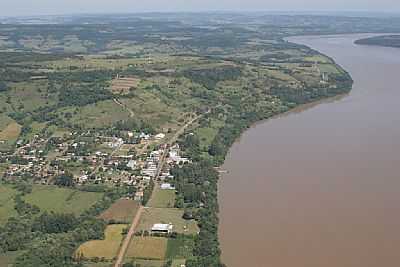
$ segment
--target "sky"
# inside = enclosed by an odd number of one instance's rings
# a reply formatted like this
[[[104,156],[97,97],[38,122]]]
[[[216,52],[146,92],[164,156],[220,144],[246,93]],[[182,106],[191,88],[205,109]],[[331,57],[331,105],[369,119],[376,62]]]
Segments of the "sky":
[[[400,0],[0,0],[0,16],[39,15],[53,15],[87,13],[125,13],[148,12],[170,12],[193,11],[358,11],[381,12],[396,12],[400,13]]]

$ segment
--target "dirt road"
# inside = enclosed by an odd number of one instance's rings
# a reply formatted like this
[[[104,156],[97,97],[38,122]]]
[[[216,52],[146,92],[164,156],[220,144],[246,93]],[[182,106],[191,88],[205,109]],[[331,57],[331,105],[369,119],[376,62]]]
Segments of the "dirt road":
[[[125,256],[127,250],[129,246],[136,229],[137,225],[138,226],[144,207],[140,205],[139,209],[136,214],[132,221],[131,226],[129,230],[127,235],[122,244],[118,255],[117,260],[114,266],[115,267],[121,267],[123,264],[123,260]]]

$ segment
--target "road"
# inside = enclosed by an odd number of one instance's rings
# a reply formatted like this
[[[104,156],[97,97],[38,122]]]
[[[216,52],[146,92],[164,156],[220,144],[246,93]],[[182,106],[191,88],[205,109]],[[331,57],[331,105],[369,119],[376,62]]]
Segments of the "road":
[[[123,242],[120,248],[118,256],[116,262],[114,266],[117,267],[118,267],[122,266],[124,257],[129,246],[136,229],[137,225],[138,226],[144,207],[142,206],[140,206],[135,216],[132,221],[131,225],[126,237]]]
[[[135,231],[145,207],[141,206],[138,211],[133,220],[129,231],[122,244],[116,261],[114,267],[120,267],[122,266],[125,255]],[[166,160],[169,150],[170,145],[176,142],[180,135],[182,135],[187,128],[197,120],[205,114],[203,114],[195,117],[188,122],[177,131],[170,139],[166,144],[163,151],[161,158],[158,165],[156,174],[153,180],[157,180],[162,170]],[[153,197],[154,191],[153,190],[151,198]],[[205,113],[206,115],[209,111]]]
[[[122,107],[128,111],[130,115],[131,118],[133,118],[135,114],[134,114],[133,110],[128,107],[128,106],[121,102],[116,98],[114,98],[113,101],[118,105]]]

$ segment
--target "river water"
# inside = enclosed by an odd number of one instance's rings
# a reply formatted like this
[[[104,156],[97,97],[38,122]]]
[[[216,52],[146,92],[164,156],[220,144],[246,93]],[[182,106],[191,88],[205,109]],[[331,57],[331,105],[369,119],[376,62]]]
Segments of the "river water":
[[[224,262],[230,267],[369,267],[400,266],[400,49],[354,45],[355,40],[369,35],[344,35],[324,37],[296,37],[291,40],[311,47],[331,57],[351,74],[355,82],[352,92],[348,95],[300,108],[295,111],[258,124],[244,133],[231,149],[223,168],[230,172],[221,177],[219,191],[220,215],[220,238]]]

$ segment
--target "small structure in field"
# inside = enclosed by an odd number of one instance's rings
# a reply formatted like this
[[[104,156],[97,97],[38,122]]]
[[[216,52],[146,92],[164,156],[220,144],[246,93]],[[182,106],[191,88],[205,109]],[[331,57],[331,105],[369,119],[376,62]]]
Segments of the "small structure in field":
[[[154,234],[168,234],[172,233],[173,225],[171,224],[163,224],[159,223],[161,224],[154,224],[151,229],[151,233]]]
[[[175,190],[175,187],[168,183],[162,183],[160,188],[163,190]]]
[[[165,134],[164,133],[160,133],[156,135],[155,134],[155,139],[158,140],[164,139],[165,138]]]

